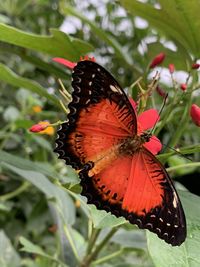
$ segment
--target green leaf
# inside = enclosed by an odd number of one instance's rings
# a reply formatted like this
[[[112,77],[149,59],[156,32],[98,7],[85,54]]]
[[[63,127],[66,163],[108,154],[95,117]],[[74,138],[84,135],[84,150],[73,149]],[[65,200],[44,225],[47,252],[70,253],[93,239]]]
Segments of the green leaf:
[[[20,258],[18,254],[13,247],[10,241],[4,232],[5,231],[0,231],[0,266],[3,267],[16,267],[21,266],[21,262]]]
[[[200,48],[200,42],[199,29],[200,25],[199,6],[199,1],[197,0],[189,1],[185,0],[179,1],[171,1],[159,0],[158,3],[161,7],[159,9],[150,4],[144,3],[134,0],[120,0],[121,4],[130,12],[135,15],[140,16],[145,19],[149,22],[150,26],[165,34],[168,38],[175,42],[175,44],[185,52],[190,51],[197,59],[200,55],[199,46]]]
[[[36,171],[48,176],[54,179],[60,175],[51,167],[53,166],[47,163],[36,162],[17,156],[16,156],[0,150],[0,162],[8,163],[9,164],[14,166],[18,168],[23,168],[23,170],[27,170]]]
[[[20,240],[20,242],[23,246],[23,248],[21,248],[21,251],[25,251],[31,253],[36,254],[49,258],[49,255],[44,252],[41,247],[38,246],[34,244],[25,238],[24,237],[20,237],[19,242]]]
[[[148,231],[147,232],[148,248],[151,256],[156,267],[161,267],[159,266],[166,267],[172,266],[175,267],[200,267],[200,256],[199,252],[200,248],[200,216],[199,218],[200,210],[200,197],[194,195],[188,192],[182,192],[178,191],[186,214],[187,226],[187,237],[185,242],[181,246],[177,247],[173,247],[157,237],[156,235]]]
[[[50,143],[41,136],[40,136],[33,134],[32,135],[33,141],[43,148],[50,152],[52,152],[52,147]]]
[[[52,256],[46,253],[45,252],[40,246],[34,244],[25,238],[24,237],[20,237],[19,242],[24,246],[21,249],[21,251],[23,251],[38,255],[42,256],[43,257],[51,260],[51,262],[47,262],[48,264],[47,266],[51,266],[49,264],[52,264],[53,261],[57,262],[59,265],[57,266],[67,267],[69,267],[68,266],[55,257]]]
[[[56,199],[57,208],[67,224],[73,224],[75,220],[75,208],[72,200],[69,196],[68,193],[49,181],[44,175],[38,172],[33,171],[29,171],[19,168],[17,168],[12,165],[11,165],[4,162],[3,161],[2,166],[12,171],[31,183],[44,193],[49,199]]]
[[[93,50],[93,47],[89,44],[81,40],[70,37],[66,34],[56,29],[51,29],[52,35],[49,36],[39,35],[28,33],[15,28],[4,24],[0,24],[0,41],[2,41],[40,52],[48,54],[54,57],[62,57],[66,58],[70,60],[76,60],[80,58],[80,56],[85,54]]]
[[[22,87],[31,91],[38,94],[39,95],[46,98],[47,100],[51,101],[56,105],[59,107],[60,107],[60,103],[59,102],[55,96],[49,94],[46,89],[45,89],[40,85],[36,82],[26,78],[21,77],[15,73],[10,69],[6,66],[0,63],[0,80],[12,85],[16,87]]]
[[[124,248],[133,248],[142,249],[146,249],[147,245],[146,244],[146,239],[144,233],[144,231],[138,230],[128,230],[128,231],[122,228],[118,230],[112,238],[111,241],[117,244],[119,244]]]
[[[122,217],[118,218],[110,213],[105,212],[107,211],[101,210],[97,210],[95,206],[94,205],[90,205],[91,217],[95,228],[98,228],[113,227],[126,223],[126,220],[123,218]]]
[[[186,158],[181,157],[177,155],[174,155],[170,157],[169,158],[167,161],[170,167],[172,167],[168,169],[171,170],[169,169],[173,170],[174,168],[174,173],[177,175],[185,175],[191,173],[193,173],[198,166],[195,166],[195,164],[193,163],[189,163],[190,164],[188,167],[188,161]],[[179,168],[177,167],[182,166]],[[200,162],[199,165],[200,167]],[[194,165],[193,167],[192,164]]]

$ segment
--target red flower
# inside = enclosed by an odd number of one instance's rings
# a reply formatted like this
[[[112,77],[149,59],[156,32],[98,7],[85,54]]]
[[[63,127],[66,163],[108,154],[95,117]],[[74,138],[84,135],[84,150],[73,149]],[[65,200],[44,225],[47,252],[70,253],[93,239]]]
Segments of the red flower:
[[[180,85],[181,90],[184,91],[187,89],[187,84],[184,83]]]
[[[169,71],[171,74],[174,73],[175,68],[174,64],[169,64],[168,68],[169,66]]]
[[[198,69],[200,66],[200,64],[196,63],[193,63],[192,65],[192,69]]]
[[[154,127],[155,123],[159,120],[159,115],[156,109],[150,109],[146,111],[145,111],[139,115],[138,114],[137,121],[138,131],[138,135],[140,135],[145,131]],[[160,141],[157,137],[153,135],[150,139],[150,141],[145,143],[144,146],[146,148],[150,151],[155,155],[162,149],[162,145]],[[135,111],[136,104],[135,101],[131,98],[129,98],[129,100],[131,104]]]
[[[196,104],[192,104],[191,108],[190,109],[190,115],[194,123],[199,127],[200,127],[200,106],[199,108]]]
[[[48,121],[40,121],[39,123],[32,126],[29,130],[31,132],[43,134],[52,135],[54,134],[54,129],[50,124]]]
[[[68,67],[68,68],[73,69],[76,65],[77,63],[76,62],[72,62],[62,58],[53,58],[53,61],[57,62]],[[86,55],[87,56],[81,57],[80,56],[80,61],[88,60],[95,61],[95,58],[93,57],[90,58],[90,57]]]
[[[47,128],[47,126],[46,125],[36,124],[32,126],[29,130],[31,132],[39,132]]]
[[[164,61],[165,57],[165,54],[163,53],[159,53],[161,54],[156,55],[154,59],[152,61],[150,65],[150,68],[154,68],[156,66],[160,64]]]

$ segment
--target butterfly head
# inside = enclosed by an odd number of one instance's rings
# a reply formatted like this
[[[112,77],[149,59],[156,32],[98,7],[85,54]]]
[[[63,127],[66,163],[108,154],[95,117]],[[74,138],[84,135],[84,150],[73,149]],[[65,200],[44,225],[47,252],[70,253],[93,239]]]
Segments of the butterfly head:
[[[152,136],[153,135],[149,132],[143,132],[140,136],[141,142],[144,143],[149,142]]]

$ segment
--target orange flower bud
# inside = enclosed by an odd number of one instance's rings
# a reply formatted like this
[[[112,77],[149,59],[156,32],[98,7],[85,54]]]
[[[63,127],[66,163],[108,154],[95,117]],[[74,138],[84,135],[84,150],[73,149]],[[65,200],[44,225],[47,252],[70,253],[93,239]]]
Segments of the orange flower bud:
[[[200,106],[199,108],[196,104],[192,104],[191,108],[190,109],[190,115],[192,119],[193,122],[199,127],[200,127]]]
[[[152,61],[150,65],[150,68],[154,68],[155,67],[163,62],[165,58],[165,54],[163,53],[161,53],[156,56],[155,57]]]

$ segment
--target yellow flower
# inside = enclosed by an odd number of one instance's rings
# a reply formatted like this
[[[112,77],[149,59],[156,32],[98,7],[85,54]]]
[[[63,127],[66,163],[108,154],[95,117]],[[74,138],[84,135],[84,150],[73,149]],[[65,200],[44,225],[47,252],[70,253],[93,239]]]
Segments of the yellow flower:
[[[38,105],[36,105],[32,107],[32,110],[36,113],[38,113],[42,111],[42,107]]]

